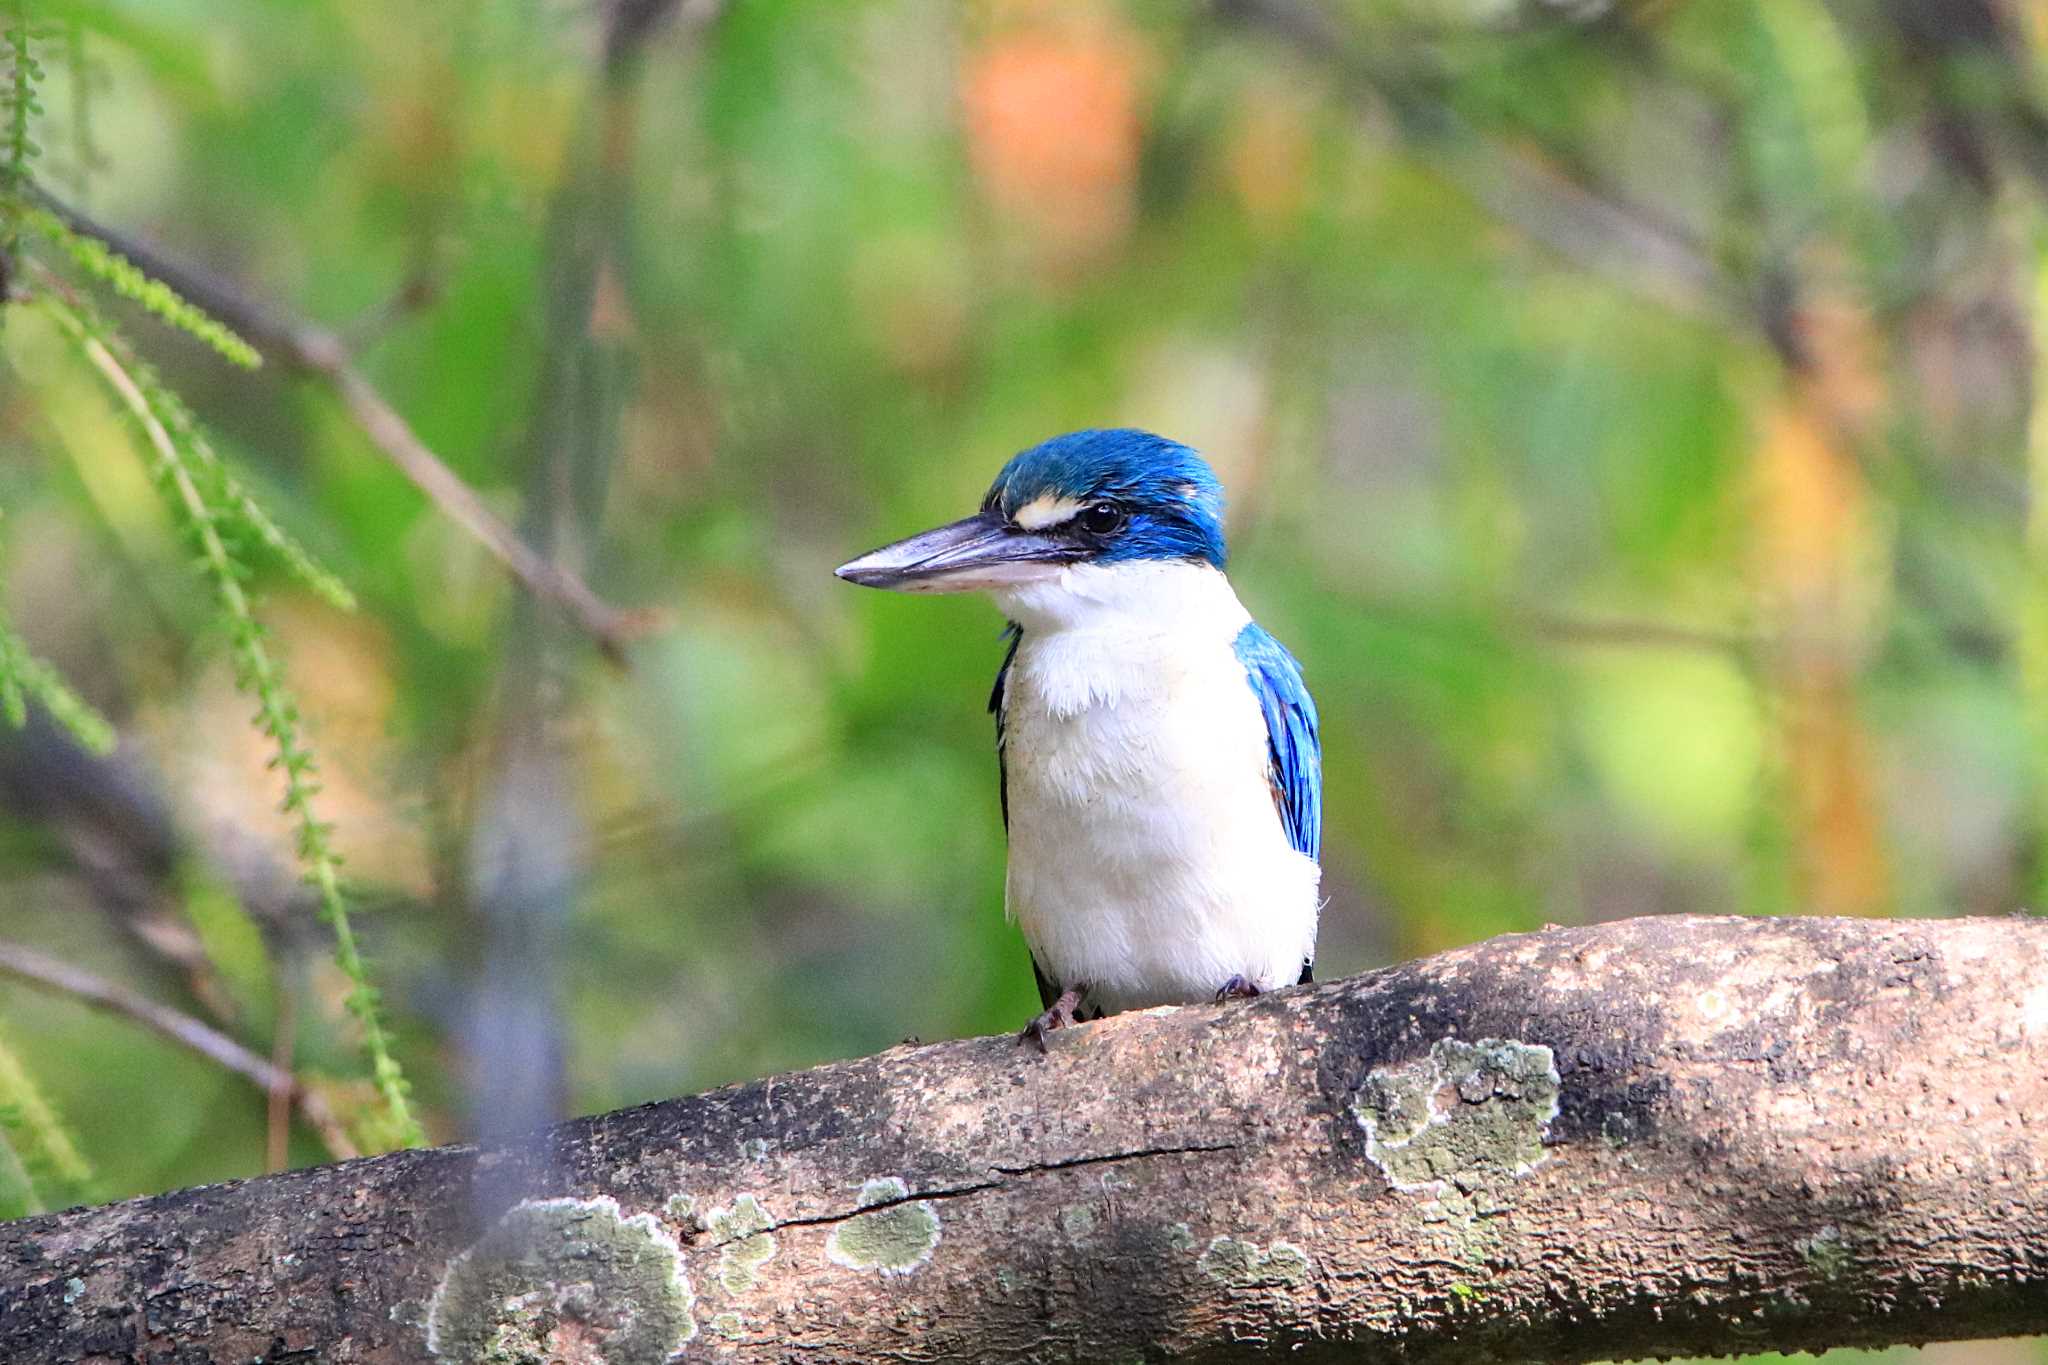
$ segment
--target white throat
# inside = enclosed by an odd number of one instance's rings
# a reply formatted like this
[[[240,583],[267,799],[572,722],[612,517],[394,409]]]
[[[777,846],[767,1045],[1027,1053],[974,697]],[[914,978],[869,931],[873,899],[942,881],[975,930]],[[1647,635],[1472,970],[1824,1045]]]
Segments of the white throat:
[[[990,593],[999,608],[1030,635],[1074,631],[1108,631],[1149,635],[1191,633],[1204,639],[1223,631],[1232,639],[1250,619],[1223,572],[1207,564],[1184,561],[1139,560],[1107,565],[1079,563],[1031,580],[997,587]]]
[[[1018,690],[1054,716],[1067,716],[1128,701],[1161,703],[1191,671],[1236,670],[1235,686],[1243,689],[1242,668],[1231,655],[1232,644],[1250,618],[1222,572],[1208,565],[1176,561],[1138,561],[1109,565],[1073,565],[1033,582],[1005,586],[991,593],[997,604],[1025,633],[1014,665]]]

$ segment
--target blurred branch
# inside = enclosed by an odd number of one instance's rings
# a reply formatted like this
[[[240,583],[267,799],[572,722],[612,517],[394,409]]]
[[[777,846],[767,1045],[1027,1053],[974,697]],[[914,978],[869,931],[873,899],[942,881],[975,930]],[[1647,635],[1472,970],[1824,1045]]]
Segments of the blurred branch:
[[[350,361],[348,348],[338,333],[286,317],[211,272],[169,257],[147,241],[102,224],[38,189],[38,199],[74,231],[100,241],[240,333],[267,356],[280,359],[294,371],[326,383],[370,440],[443,514],[483,545],[530,593],[561,608],[613,663],[624,664],[627,645],[657,626],[656,614],[623,610],[607,604],[574,573],[534,551],[422,442],[404,419]]]
[[[108,756],[94,755],[37,709],[20,731],[0,733],[0,809],[11,819],[46,831],[68,856],[88,894],[117,927],[153,953],[152,959],[176,970],[162,975],[184,986],[219,1018],[230,1012],[229,998],[190,925],[177,908],[177,868],[187,850],[155,783],[131,747]],[[237,895],[272,929],[293,909],[271,897],[254,896],[248,884],[237,884]],[[251,849],[213,850],[223,864],[245,870],[257,854]],[[293,876],[264,866],[264,885],[296,886]]]
[[[578,766],[564,741],[561,632],[521,603],[502,638],[503,670],[491,724],[489,768],[467,834],[465,887],[474,913],[472,965],[463,1027],[473,1125],[487,1142],[532,1130],[563,1114],[569,1089],[557,981],[567,930],[590,868]],[[672,18],[687,18],[695,29],[715,18],[722,6],[702,0],[611,0],[604,19],[603,54],[559,166],[539,280],[544,346],[527,419],[521,532],[556,563],[581,567],[601,543],[607,484],[622,449],[625,413],[632,396],[635,354],[630,231],[646,41]],[[498,1196],[495,1187],[472,1195],[484,1203]]]
[[[1352,88],[1369,94],[1390,111],[1403,138],[1423,153],[1422,163],[1503,222],[1567,260],[1683,312],[1727,320],[1745,319],[1755,312],[1748,291],[1683,230],[1618,195],[1576,179],[1554,160],[1540,160],[1487,136],[1418,81],[1354,50],[1327,14],[1305,0],[1215,0],[1218,15],[1272,33],[1306,55],[1334,69]]]
[[[648,39],[662,27],[680,17],[692,28],[700,28],[712,22],[725,8],[725,0],[610,0],[604,39],[604,70],[607,78],[617,78],[639,57]]]
[[[321,1096],[301,1083],[296,1076],[204,1023],[148,999],[120,985],[18,943],[0,940],[0,974],[57,992],[129,1018],[190,1051],[253,1082],[276,1101],[280,1096],[298,1109],[332,1155],[346,1160],[359,1154],[340,1119]]]
[[[734,1361],[1250,1359],[1565,1362],[1814,1350],[2048,1331],[2048,1102],[2048,921],[2020,916],[1969,921],[1654,917],[1506,937],[1367,975],[1245,1002],[1143,1011],[1059,1032],[1044,1056],[1006,1036],[917,1047],[565,1124],[515,1146],[419,1151],[0,1225],[0,1356],[20,1365],[135,1353],[136,1340],[172,1341],[212,1360],[276,1359],[282,1349],[379,1365],[485,1359],[667,1360],[695,1339]],[[479,1211],[469,1196],[493,1181],[527,1192]]]
[[[371,347],[405,319],[431,305],[442,292],[442,283],[437,273],[427,266],[417,266],[385,299],[349,324],[342,337],[342,343],[351,354]]]
[[[1654,647],[1715,653],[1741,660],[1751,657],[1762,642],[1751,634],[1635,618],[1593,618],[1564,615],[1540,609],[1521,609],[1510,618],[1511,625],[1540,640],[1566,646]]]
[[[415,436],[407,423],[354,368],[339,363],[327,376],[366,433],[442,511],[485,546],[530,592],[563,608],[614,664],[625,664],[627,645],[653,628],[659,619],[654,613],[623,611],[605,603],[574,573],[533,550]]]
[[[2041,85],[2025,35],[2028,27],[2040,23],[2031,0],[1947,0],[1931,5],[1917,0],[1825,0],[1827,9],[1846,30],[1880,38],[1897,63],[1893,78],[1916,94],[1921,104],[1931,151],[1987,191],[1993,188],[2002,170],[2030,182],[2035,194],[2048,192],[2048,113],[2041,104]]]

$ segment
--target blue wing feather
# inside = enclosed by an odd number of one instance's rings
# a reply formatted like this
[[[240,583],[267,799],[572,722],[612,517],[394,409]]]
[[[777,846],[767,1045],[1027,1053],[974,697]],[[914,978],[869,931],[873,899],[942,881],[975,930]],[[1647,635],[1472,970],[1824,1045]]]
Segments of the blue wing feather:
[[[1282,822],[1292,848],[1314,859],[1319,855],[1322,815],[1322,779],[1318,713],[1295,660],[1277,640],[1255,623],[1248,623],[1235,640],[1235,653],[1246,669],[1248,682],[1262,709],[1269,738],[1269,777]]]

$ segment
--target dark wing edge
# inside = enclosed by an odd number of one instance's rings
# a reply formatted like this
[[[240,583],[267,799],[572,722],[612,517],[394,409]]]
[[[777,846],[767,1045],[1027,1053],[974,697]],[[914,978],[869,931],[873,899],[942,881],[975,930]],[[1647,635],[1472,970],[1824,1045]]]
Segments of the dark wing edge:
[[[1005,749],[1006,689],[1008,674],[1018,651],[1022,636],[1022,628],[1013,622],[1007,622],[1002,633],[1008,644],[995,679],[987,708],[994,717],[999,775],[999,795],[1005,832],[1008,828],[1007,783],[1007,767]]]
[[[1015,622],[1007,622],[1002,633],[1008,645],[995,678],[989,701],[989,711],[994,716],[999,776],[999,790],[1004,826],[1008,830],[1007,769],[1005,746],[1006,687],[1009,672],[1021,642],[1022,630]],[[1034,955],[1030,955],[1035,980],[1043,1009],[1049,1009],[1063,992],[1062,986],[1050,979]]]
[[[1048,977],[1043,968],[1034,955],[1030,955],[1041,1004],[1041,1009],[1050,1009],[1062,992],[1062,988]]]

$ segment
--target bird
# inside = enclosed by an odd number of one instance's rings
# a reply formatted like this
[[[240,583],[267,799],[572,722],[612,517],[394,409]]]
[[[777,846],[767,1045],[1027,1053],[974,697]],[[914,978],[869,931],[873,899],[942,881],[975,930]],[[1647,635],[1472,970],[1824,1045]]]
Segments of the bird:
[[[1208,463],[1191,447],[1141,429],[1105,428],[1067,432],[1017,453],[1002,466],[975,514],[884,546],[837,567],[837,577],[858,585],[907,593],[986,592],[1004,616],[1007,645],[988,705],[995,718],[1000,802],[1008,839],[1005,904],[1030,950],[1043,1010],[1019,1035],[1045,1048],[1049,1031],[1130,1009],[1248,996],[1312,980],[1320,905],[1321,755],[1318,714],[1296,659],[1246,611],[1225,573],[1224,490]]]

